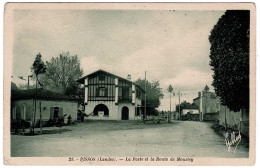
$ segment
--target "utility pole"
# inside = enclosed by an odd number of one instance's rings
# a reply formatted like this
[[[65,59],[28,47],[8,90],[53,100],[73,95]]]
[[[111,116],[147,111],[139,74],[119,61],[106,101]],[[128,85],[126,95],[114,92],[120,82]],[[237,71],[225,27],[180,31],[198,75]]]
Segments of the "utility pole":
[[[42,119],[41,106],[41,102],[39,102],[40,112],[40,134],[42,134]]]
[[[35,106],[33,118],[33,123],[32,128],[33,126],[33,130],[32,134],[34,135],[35,122],[36,118],[37,104],[37,87],[38,79],[36,75],[36,83],[35,96],[35,103],[34,101],[35,105],[34,103]]]
[[[29,89],[29,78],[34,76],[30,75],[28,75],[28,85],[27,89]]]
[[[180,116],[181,118],[180,105],[180,91],[178,91],[179,101],[179,120],[181,119]]]
[[[147,84],[146,79],[146,70],[145,73],[145,96],[144,109],[144,115],[143,120],[145,124],[146,114],[146,98],[147,100],[146,93],[147,89],[146,88],[146,82]]]

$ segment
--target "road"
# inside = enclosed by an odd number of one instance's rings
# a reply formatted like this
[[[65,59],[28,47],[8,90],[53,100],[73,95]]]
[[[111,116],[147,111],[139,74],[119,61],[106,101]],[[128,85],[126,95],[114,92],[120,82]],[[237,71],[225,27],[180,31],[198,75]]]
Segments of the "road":
[[[32,136],[11,135],[11,156],[28,157],[38,157],[43,156],[47,157],[84,156],[110,156],[127,157],[139,156],[141,157],[150,156],[177,157],[175,156],[190,157],[207,157],[230,158],[235,158],[248,157],[249,150],[242,145],[238,145],[236,153],[228,152],[227,147],[224,142],[224,138],[214,133],[210,127],[212,123],[199,122],[193,121],[175,121],[171,124],[140,124],[113,122],[109,123],[96,122],[88,123],[81,123],[75,126],[70,126],[54,129],[59,129],[65,131],[60,134],[48,134]]]

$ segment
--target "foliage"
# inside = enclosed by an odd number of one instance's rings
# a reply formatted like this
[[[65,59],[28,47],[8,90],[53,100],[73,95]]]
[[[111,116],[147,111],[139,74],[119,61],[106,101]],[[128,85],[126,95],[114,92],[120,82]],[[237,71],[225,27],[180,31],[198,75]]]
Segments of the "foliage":
[[[184,109],[199,109],[198,106],[193,103],[192,104],[188,102],[184,101],[179,105],[181,106],[177,105],[176,106],[176,111],[178,112],[179,111],[179,107],[180,107],[180,111],[182,111]]]
[[[52,56],[51,60],[46,62],[47,66],[47,70],[43,77],[41,81],[43,82],[45,88],[49,90],[63,94],[65,94],[68,87],[73,87],[71,86],[75,85],[75,80],[83,76],[83,71],[80,66],[80,62],[77,56],[78,55],[72,56],[71,57],[69,52],[65,52],[67,53],[61,53],[59,57],[53,58]]]
[[[146,81],[146,95],[147,99],[146,103],[147,109],[146,107],[147,111],[146,114],[149,115],[158,115],[158,110],[155,108],[158,108],[160,105],[160,101],[163,97],[164,96],[162,92],[162,88],[160,88],[160,86],[159,81],[154,81],[152,82]],[[143,88],[145,88],[145,80],[141,79],[138,79],[135,83],[139,85]]]
[[[39,53],[38,53],[33,64],[31,68],[32,72],[34,72],[35,76],[36,74],[36,79],[40,73],[41,74],[42,74],[46,72],[46,66],[44,62],[43,62],[41,58],[41,54]]]
[[[209,87],[206,85],[203,91],[207,93],[208,91],[209,93]]]
[[[234,10],[228,10],[219,20],[217,24],[214,27],[209,38],[211,44],[210,53],[210,64],[214,72],[212,85],[214,86],[216,94],[220,96],[222,104],[227,106],[230,109],[236,112],[242,109],[249,109],[249,35],[250,31],[249,30],[250,12],[247,10],[240,11]]]
[[[167,89],[168,92],[172,93],[173,89],[173,88],[170,84],[169,87]]]
[[[80,87],[80,84],[76,82],[73,83],[69,86],[66,88],[65,95],[66,95],[74,99],[77,99],[79,104],[82,104],[80,105],[84,106],[85,90],[85,88]]]

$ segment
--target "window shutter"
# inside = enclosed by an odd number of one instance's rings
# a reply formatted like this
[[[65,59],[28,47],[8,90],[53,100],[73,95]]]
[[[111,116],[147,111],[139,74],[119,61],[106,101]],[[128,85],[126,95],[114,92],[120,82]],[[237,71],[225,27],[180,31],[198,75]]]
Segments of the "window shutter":
[[[50,107],[50,119],[54,119],[54,107]]]
[[[16,119],[19,120],[21,119],[21,107],[19,105],[17,108],[16,115]]]

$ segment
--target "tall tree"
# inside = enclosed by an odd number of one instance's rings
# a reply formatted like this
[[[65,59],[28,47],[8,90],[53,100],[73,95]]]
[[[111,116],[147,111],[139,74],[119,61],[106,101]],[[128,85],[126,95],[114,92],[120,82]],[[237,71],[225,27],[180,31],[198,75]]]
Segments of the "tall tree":
[[[71,56],[69,52],[65,52],[67,53],[61,53],[59,57],[53,58],[48,62],[49,61],[46,62],[47,66],[47,70],[43,77],[42,76],[43,80],[40,80],[43,82],[44,86],[46,89],[65,94],[68,87],[75,87],[72,85],[75,85],[75,81],[83,75],[83,71],[80,66],[80,62],[77,56],[78,55]]]
[[[173,89],[173,88],[170,84],[169,87],[167,89],[168,93],[169,91],[170,97],[170,112],[171,110],[171,96]]]
[[[246,10],[228,10],[219,20],[212,30],[210,35],[209,40],[211,44],[210,53],[210,64],[214,72],[212,85],[214,86],[216,94],[220,96],[222,104],[227,106],[230,109],[236,112],[240,111],[242,109],[249,109],[249,37],[250,31],[249,27],[250,15],[250,11]]]
[[[171,121],[171,96],[173,89],[173,88],[170,84],[169,87],[167,89],[168,93],[169,91],[170,97],[170,111],[168,115],[168,123],[172,122]]]
[[[40,74],[44,74],[46,71],[46,66],[44,62],[42,60],[41,55],[42,54],[38,53],[33,64],[31,68],[32,72],[35,74],[36,80],[35,98],[35,103],[34,101],[35,105],[34,113],[33,117],[34,115],[33,124],[33,132],[32,132],[34,135],[34,129],[35,121],[37,102],[37,85],[39,81],[38,82],[38,77]],[[41,117],[41,113],[40,116],[40,121],[41,133],[42,131],[42,126],[41,122],[42,118]]]
[[[160,88],[160,86],[159,81],[154,81],[152,82],[146,81],[146,87],[147,103],[146,102],[147,113],[145,114],[150,115],[158,115],[158,110],[156,110],[160,105],[160,101],[163,97],[164,96],[162,92],[162,88]],[[145,84],[145,80],[141,79],[138,79],[135,83],[144,88]]]

